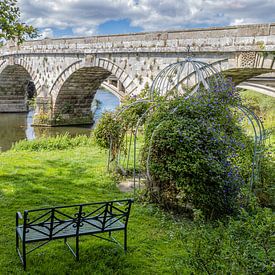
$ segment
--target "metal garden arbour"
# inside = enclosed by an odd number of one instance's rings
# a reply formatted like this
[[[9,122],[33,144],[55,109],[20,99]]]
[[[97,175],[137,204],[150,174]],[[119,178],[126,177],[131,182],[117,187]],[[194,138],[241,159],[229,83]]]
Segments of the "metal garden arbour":
[[[143,124],[146,117],[159,107],[159,98],[162,97],[162,100],[168,100],[172,98],[178,98],[183,102],[202,90],[209,92],[213,91],[214,87],[224,87],[221,85],[226,85],[226,80],[220,72],[221,68],[217,68],[212,64],[208,64],[188,57],[182,61],[171,64],[161,71],[154,80],[149,91],[148,97],[143,99],[138,100],[129,105],[124,106],[117,115],[118,117],[131,108],[137,105],[147,103],[150,105],[139,118],[135,126],[130,129],[129,137],[126,133],[125,137],[126,143],[126,150],[124,155],[120,152],[115,156],[114,160],[116,168],[124,171],[128,170],[131,154],[133,154],[133,172],[134,190],[139,187],[141,178],[146,178],[150,184],[150,154],[155,133],[162,124],[161,120],[152,133],[150,143],[146,165],[142,172],[141,167],[139,151],[137,147],[138,132]],[[252,126],[254,136],[253,157],[251,167],[250,188],[252,191],[253,185],[259,176],[260,166],[260,162],[262,154],[262,150],[266,136],[266,132],[260,118],[250,109],[243,105],[236,107],[248,120]],[[111,162],[112,140],[110,142],[110,149],[108,163],[108,168]],[[170,112],[178,112],[176,108]]]

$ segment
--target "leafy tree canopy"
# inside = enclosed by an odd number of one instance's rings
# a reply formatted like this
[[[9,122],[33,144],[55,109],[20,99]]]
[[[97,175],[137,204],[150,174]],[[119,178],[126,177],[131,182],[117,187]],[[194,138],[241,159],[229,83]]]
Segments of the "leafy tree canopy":
[[[0,42],[2,42],[6,40],[17,40],[18,43],[22,43],[26,38],[32,38],[37,37],[37,30],[31,26],[20,22],[20,11],[18,7],[17,6],[17,0],[0,0]]]

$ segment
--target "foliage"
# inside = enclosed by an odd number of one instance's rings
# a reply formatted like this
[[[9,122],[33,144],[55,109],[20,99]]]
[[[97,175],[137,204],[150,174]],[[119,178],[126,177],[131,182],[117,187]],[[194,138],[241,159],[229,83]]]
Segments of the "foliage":
[[[67,134],[63,134],[65,135],[58,135],[54,137],[44,137],[37,139],[31,141],[23,140],[17,142],[12,146],[12,150],[15,151],[39,151],[64,150],[70,148],[74,148],[80,146],[90,146],[92,142],[90,138],[86,136],[82,135],[77,136],[75,137],[71,137]]]
[[[265,207],[270,207],[274,209],[275,209],[275,200],[274,196],[275,180],[275,162],[271,152],[272,148],[273,147],[269,146],[264,148],[263,156],[260,163],[260,177],[258,181],[256,183],[254,187],[254,192],[257,198],[258,203],[262,206]]]
[[[241,93],[244,103],[247,106],[252,110],[260,117],[264,120],[264,122],[269,119],[270,119],[270,123],[274,123],[275,115],[275,98],[255,92],[247,90],[242,90]]]
[[[95,133],[97,144],[104,148],[110,148],[110,140],[112,140],[112,161],[116,158],[118,152],[127,154],[125,142],[129,132],[137,131],[137,121],[142,120],[140,125],[145,124],[145,144],[141,150],[144,165],[143,170],[149,165],[149,188],[150,198],[167,208],[177,209],[181,211],[201,211],[206,218],[217,218],[221,216],[236,213],[241,205],[247,205],[247,199],[250,189],[251,168],[254,140],[246,135],[240,125],[241,116],[236,107],[242,102],[239,95],[230,82],[216,86],[211,93],[202,90],[196,95],[187,100],[177,99],[167,101],[161,97],[154,103],[140,99],[146,97],[146,93],[139,97],[129,97],[115,114],[106,114],[96,128]],[[263,173],[264,177],[253,186],[261,206],[271,206],[270,187],[272,173]],[[265,171],[269,171],[270,161],[263,161]],[[152,111],[146,113],[150,106]]]
[[[96,143],[101,147],[105,149],[110,149],[111,143],[112,145],[112,156],[116,155],[120,147],[126,132],[126,128],[124,124],[120,123],[115,113],[105,112],[100,119],[97,124],[93,132],[93,134],[95,138]]]
[[[95,132],[97,143],[102,147],[109,149],[112,138],[112,159],[114,160],[119,151],[126,154],[125,142],[128,131],[134,131],[138,120],[144,116],[141,125],[145,123],[145,143],[141,149],[144,167],[141,169],[146,170],[145,166],[149,164],[149,195],[152,200],[161,204],[167,209],[173,208],[173,210],[193,212],[193,216],[198,211],[207,218],[217,218],[224,215],[237,213],[240,206],[249,206],[251,169],[254,141],[242,130],[240,122],[242,118],[236,107],[241,104],[240,95],[229,82],[214,88],[211,94],[203,91],[185,101],[178,99],[167,101],[163,97],[158,97],[154,108],[151,102],[141,100],[135,97],[129,97],[121,108],[114,115],[108,114],[101,122]],[[253,186],[258,202],[263,206],[272,206],[271,188],[273,180],[272,163],[266,154],[262,160],[261,178]],[[151,105],[153,111],[144,115]],[[147,97],[145,92],[141,97]]]
[[[166,207],[190,207],[201,210],[207,218],[215,218],[236,212],[238,208],[238,198],[245,179],[240,171],[249,171],[251,162],[251,150],[244,150],[245,142],[249,142],[239,126],[237,114],[231,108],[239,104],[239,95],[228,82],[224,87],[217,87],[211,92],[201,92],[187,100],[175,99],[160,105],[147,122],[143,159],[149,166],[151,181],[150,185],[154,187],[152,191],[152,198]],[[248,153],[248,161],[241,161],[243,153]]]
[[[257,197],[257,201],[263,206],[268,207],[275,207],[274,194],[275,167],[275,163],[274,159],[275,155],[275,137],[274,133],[275,125],[275,99],[272,97],[248,90],[242,90],[240,94],[243,100],[244,104],[252,110],[262,119],[267,135],[266,145],[262,148],[263,152],[263,156],[260,162],[260,176],[257,182],[255,182],[254,191]],[[252,133],[252,126],[248,123],[244,125],[244,126],[248,134]]]
[[[227,222],[220,222],[216,225],[201,223],[195,227],[191,237],[189,232],[183,232],[181,238],[188,248],[189,255],[185,265],[194,267],[194,273],[219,274],[244,274],[271,274],[274,263],[274,249],[272,252],[272,240],[274,232],[274,216],[270,209],[258,209],[254,214],[248,214],[244,209],[237,219],[230,218]]]
[[[17,6],[17,0],[1,0],[0,3],[0,41],[4,40],[2,39],[9,40],[13,40],[17,39],[18,43],[24,42],[23,41],[27,38],[33,38],[37,36],[37,30],[35,29],[31,26],[20,22],[19,20],[20,16],[20,12],[18,7]]]
[[[275,143],[275,132],[274,134],[275,126],[275,98],[270,96],[264,95],[253,91],[247,90],[242,90],[240,94],[241,94],[244,104],[248,107],[255,112],[255,114],[261,118],[264,124],[265,128],[270,134],[271,143]],[[252,127],[247,126],[248,129]]]
[[[114,113],[105,112],[99,120],[93,133],[97,144],[101,147],[105,149],[109,149],[112,143],[111,153],[112,151],[112,160],[116,157],[119,152],[124,152],[126,155],[125,149],[124,138],[128,132],[134,132],[136,124],[147,109],[149,108],[150,104],[149,102],[140,100],[149,91],[145,90],[138,96],[130,96],[125,98],[123,102],[121,107],[117,109]],[[144,123],[144,119],[141,124]]]

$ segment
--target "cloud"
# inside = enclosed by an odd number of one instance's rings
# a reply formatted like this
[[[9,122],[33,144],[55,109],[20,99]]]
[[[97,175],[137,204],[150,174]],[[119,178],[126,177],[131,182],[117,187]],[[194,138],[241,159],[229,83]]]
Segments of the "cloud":
[[[39,38],[41,39],[48,38],[53,38],[54,34],[53,35],[53,30],[50,28],[46,28],[41,30]]]
[[[22,14],[22,19],[26,22],[38,28],[45,29],[70,29],[73,35],[92,35],[97,33],[98,26],[103,23],[112,20],[119,20],[128,19],[132,27],[139,27],[146,31],[197,27],[220,26],[251,23],[274,22],[275,18],[274,12],[275,6],[275,0],[213,0],[120,0],[47,0],[43,1],[39,0],[20,0],[18,1]]]

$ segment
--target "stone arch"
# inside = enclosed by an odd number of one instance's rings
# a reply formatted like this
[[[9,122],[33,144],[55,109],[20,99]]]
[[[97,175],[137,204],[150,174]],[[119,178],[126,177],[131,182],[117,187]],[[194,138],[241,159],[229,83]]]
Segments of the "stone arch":
[[[125,90],[125,95],[129,95],[136,92],[138,88],[139,84],[135,82],[135,80],[127,73],[120,67],[113,62],[107,59],[106,59],[98,58],[100,59],[95,59],[94,64],[94,65],[105,69],[108,71],[113,75],[120,81],[123,86]]]
[[[105,81],[101,83],[101,87],[108,91],[118,98],[120,100],[124,98],[125,96],[125,92],[118,90],[119,89],[115,86],[110,84],[106,81]]]
[[[1,73],[4,69],[6,66],[7,60],[6,59],[2,59],[1,61],[0,59],[0,75]]]
[[[110,72],[106,70],[99,67],[83,67],[71,74],[63,84],[60,89],[57,96],[53,102],[52,117],[54,124],[60,124],[64,125],[69,124],[91,124],[92,122],[91,104],[95,94],[100,85],[110,74]]]
[[[103,81],[108,78],[111,74],[115,75],[125,88],[125,92],[130,94],[136,90],[137,88],[132,78],[122,69],[114,63],[108,60],[104,59],[89,57],[83,60],[79,60],[73,63],[65,70],[61,73],[54,83],[50,91],[52,109],[51,112],[50,124],[57,124],[61,125],[72,124],[89,124],[92,122],[91,111],[91,104],[97,89],[98,89]]]
[[[26,69],[26,64],[22,65],[22,61],[20,63],[9,60],[4,62],[2,66],[0,66],[0,112],[24,112],[28,111],[27,98],[28,97],[27,92],[29,83],[34,80],[28,69]],[[35,83],[34,88],[36,91]]]
[[[78,60],[73,63],[64,70],[58,77],[55,81],[50,90],[50,94],[53,101],[54,101],[58,94],[62,86],[65,82],[70,76],[72,74],[78,70],[84,67],[99,67],[108,71],[116,77],[122,84],[125,90],[125,95],[129,95],[133,93],[138,89],[138,85],[132,77],[128,74],[123,69],[113,62],[107,59],[99,58],[87,58],[83,60]]]
[[[257,76],[268,73],[275,72],[275,69],[265,68],[233,68],[235,69],[230,69],[222,71],[223,75],[231,78],[235,85],[238,85],[243,82],[246,81],[251,78]]]
[[[37,94],[38,94],[42,86],[40,82],[40,80],[37,73],[33,70],[32,64],[28,63],[24,58],[19,58],[14,60],[14,64],[21,66],[28,72],[31,77],[32,82],[33,81]]]

